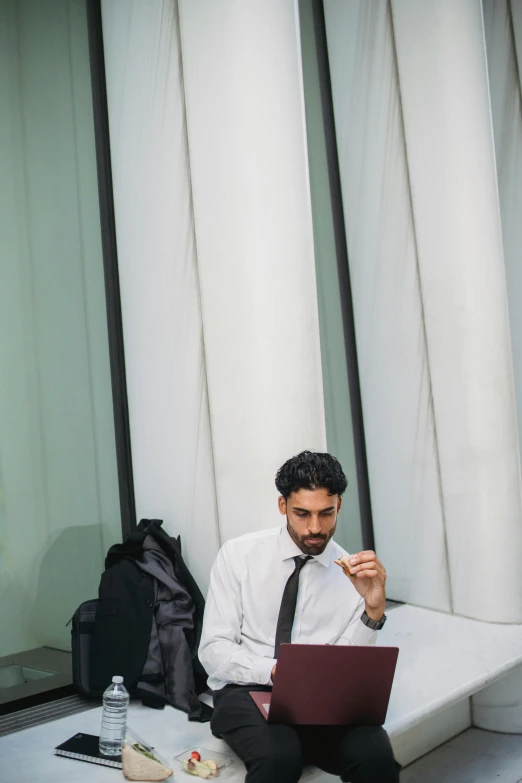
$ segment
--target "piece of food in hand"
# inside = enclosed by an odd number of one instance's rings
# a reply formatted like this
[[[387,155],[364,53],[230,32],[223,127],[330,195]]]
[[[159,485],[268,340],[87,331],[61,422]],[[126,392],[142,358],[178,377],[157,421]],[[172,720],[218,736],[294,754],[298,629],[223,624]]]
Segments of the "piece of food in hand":
[[[355,576],[355,574],[351,574],[348,565],[344,562],[339,560],[335,560],[334,562],[341,567],[346,575],[351,577]]]
[[[130,745],[124,744],[122,747],[122,766],[124,775],[128,780],[139,781],[164,781],[173,774],[173,770],[165,766],[159,762],[148,757],[134,749]]]

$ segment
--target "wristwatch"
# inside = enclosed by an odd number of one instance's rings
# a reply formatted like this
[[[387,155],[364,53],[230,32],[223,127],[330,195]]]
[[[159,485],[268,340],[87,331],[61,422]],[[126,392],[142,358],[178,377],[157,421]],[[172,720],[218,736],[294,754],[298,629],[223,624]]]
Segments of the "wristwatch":
[[[380,630],[384,625],[388,617],[384,614],[380,621],[376,621],[369,617],[366,611],[364,611],[361,617],[361,621],[368,627],[373,630]]]

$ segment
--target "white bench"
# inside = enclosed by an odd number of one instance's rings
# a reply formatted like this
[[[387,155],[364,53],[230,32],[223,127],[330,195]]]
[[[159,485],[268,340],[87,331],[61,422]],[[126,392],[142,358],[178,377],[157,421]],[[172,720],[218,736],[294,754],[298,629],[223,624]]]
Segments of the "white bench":
[[[494,691],[490,684],[508,675],[522,680],[522,625],[505,625],[486,623],[406,605],[391,609],[388,622],[380,633],[379,644],[398,646],[400,650],[396,674],[385,727],[388,731],[398,759],[404,766],[474,724],[486,728],[491,728],[477,719],[477,704],[473,711],[471,697],[489,686],[488,691]],[[484,704],[479,707],[484,713]]]
[[[506,675],[515,676],[517,668],[522,666],[522,626],[488,624],[409,606],[401,606],[390,610],[388,623],[380,634],[380,644],[399,646],[400,651],[395,681],[386,724],[398,761],[407,764],[471,725],[470,697]],[[1,783],[16,783],[33,780],[43,783],[56,783],[65,779],[70,783],[110,783],[122,779],[115,770],[54,756],[53,748],[77,732],[98,733],[101,717],[101,707],[0,738]],[[162,712],[131,704],[128,724],[143,738],[154,742],[159,752],[167,761],[186,748],[200,746],[234,756],[224,742],[212,736],[208,725],[188,722],[185,714],[168,707]],[[243,783],[244,767],[236,757],[233,765],[221,779],[230,783]],[[321,783],[338,779],[309,767],[303,775],[303,780]],[[190,780],[174,762],[175,780]],[[519,672],[522,681],[522,667]]]

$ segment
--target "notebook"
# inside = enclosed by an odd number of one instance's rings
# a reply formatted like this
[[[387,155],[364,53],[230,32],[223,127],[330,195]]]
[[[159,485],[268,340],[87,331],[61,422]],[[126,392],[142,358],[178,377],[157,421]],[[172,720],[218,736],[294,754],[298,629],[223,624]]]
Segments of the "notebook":
[[[99,736],[82,733],[78,733],[65,742],[55,748],[55,754],[70,758],[121,769],[122,765],[121,755],[109,757],[102,755],[99,751]]]

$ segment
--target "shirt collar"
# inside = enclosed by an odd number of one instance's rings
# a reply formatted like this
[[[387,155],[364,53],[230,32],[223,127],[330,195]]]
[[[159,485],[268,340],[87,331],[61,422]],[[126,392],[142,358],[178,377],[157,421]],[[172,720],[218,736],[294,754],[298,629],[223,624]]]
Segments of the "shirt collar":
[[[282,561],[304,554],[295,543],[289,534],[285,523],[281,529],[279,540],[279,548],[281,559]],[[329,567],[332,557],[331,539],[322,553],[318,555],[312,556],[314,560],[318,562],[325,567]]]

